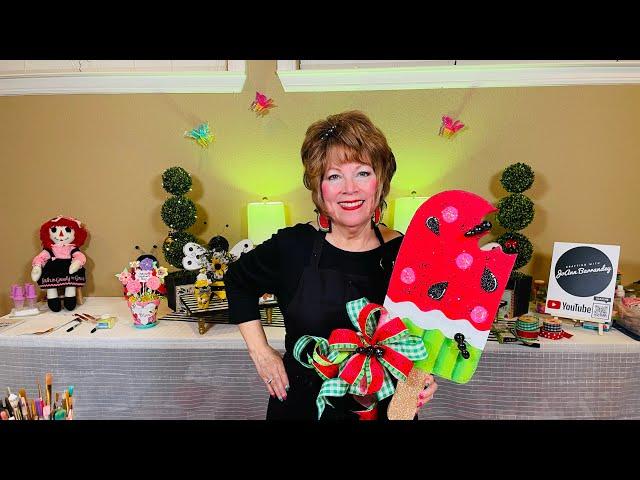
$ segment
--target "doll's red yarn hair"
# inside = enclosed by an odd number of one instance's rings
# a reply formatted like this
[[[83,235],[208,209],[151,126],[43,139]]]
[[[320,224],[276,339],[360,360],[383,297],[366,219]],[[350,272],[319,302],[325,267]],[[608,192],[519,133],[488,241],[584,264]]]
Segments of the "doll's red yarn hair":
[[[87,230],[82,226],[81,222],[71,217],[58,216],[44,223],[40,228],[40,239],[44,248],[51,248],[53,243],[49,236],[49,228],[56,226],[61,226],[73,228],[75,231],[75,236],[74,245],[78,247],[82,246],[86,240],[87,236]]]

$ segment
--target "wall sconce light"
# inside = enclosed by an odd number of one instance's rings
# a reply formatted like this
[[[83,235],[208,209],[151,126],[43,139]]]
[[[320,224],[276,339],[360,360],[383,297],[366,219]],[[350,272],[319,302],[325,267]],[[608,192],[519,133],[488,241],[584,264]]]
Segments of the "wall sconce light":
[[[393,228],[398,231],[404,234],[406,231],[416,211],[429,197],[416,196],[416,191],[411,192],[412,197],[400,197],[395,200],[394,211],[394,223]]]
[[[248,237],[256,246],[269,238],[280,229],[285,227],[285,210],[283,202],[269,202],[267,197],[263,197],[262,202],[252,202],[247,205],[247,215]]]

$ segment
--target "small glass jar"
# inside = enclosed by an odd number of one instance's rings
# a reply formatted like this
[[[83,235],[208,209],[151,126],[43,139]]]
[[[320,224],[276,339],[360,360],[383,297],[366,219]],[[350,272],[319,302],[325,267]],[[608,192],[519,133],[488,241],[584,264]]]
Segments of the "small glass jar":
[[[544,314],[545,312],[546,299],[547,295],[547,290],[546,286],[542,285],[537,289],[535,303],[536,301],[536,312],[540,314]]]

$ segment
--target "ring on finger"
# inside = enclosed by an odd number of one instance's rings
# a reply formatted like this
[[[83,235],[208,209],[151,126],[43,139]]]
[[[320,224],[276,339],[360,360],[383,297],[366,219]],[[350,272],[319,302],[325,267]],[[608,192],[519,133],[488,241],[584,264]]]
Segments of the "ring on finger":
[[[272,383],[273,379],[274,378],[271,378],[267,380],[266,383],[268,385]]]

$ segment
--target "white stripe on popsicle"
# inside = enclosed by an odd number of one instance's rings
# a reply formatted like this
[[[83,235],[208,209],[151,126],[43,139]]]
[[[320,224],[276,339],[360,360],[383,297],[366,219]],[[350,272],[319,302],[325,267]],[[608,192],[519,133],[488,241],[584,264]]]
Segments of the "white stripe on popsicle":
[[[483,350],[488,338],[489,331],[481,331],[476,329],[471,322],[465,319],[460,319],[454,320],[450,319],[439,310],[433,310],[426,312],[421,311],[414,303],[407,301],[395,303],[387,296],[385,299],[384,306],[389,312],[392,317],[409,318],[413,323],[422,328],[428,330],[438,329],[447,337],[452,339],[456,333],[462,333],[466,341],[474,347]]]

